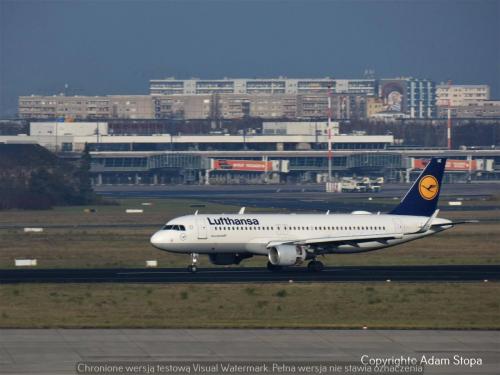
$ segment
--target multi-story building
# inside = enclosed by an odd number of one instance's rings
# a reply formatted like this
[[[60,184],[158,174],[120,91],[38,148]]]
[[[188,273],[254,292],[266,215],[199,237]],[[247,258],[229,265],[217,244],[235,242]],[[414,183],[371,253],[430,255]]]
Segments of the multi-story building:
[[[149,95],[111,95],[106,97],[109,101],[110,109],[110,113],[109,117],[114,118],[145,119],[153,118],[154,110],[153,101]]]
[[[63,96],[65,95],[43,96],[33,95],[31,96],[23,96],[19,97],[19,117],[24,118],[40,118],[51,119],[63,117],[66,118],[81,119],[104,118],[109,117],[110,109],[109,101],[106,97],[76,96]]]
[[[481,100],[471,101],[469,100],[460,105],[450,107],[451,116],[455,118],[477,118],[500,117],[500,101],[488,100]],[[448,110],[448,106],[439,106],[437,114],[438,117],[447,117]]]
[[[469,102],[474,102],[484,100],[490,100],[490,87],[487,85],[464,85],[442,84],[436,85],[436,102],[438,106],[452,106],[450,107],[467,106]]]
[[[77,119],[128,118],[134,119],[147,118],[153,118],[153,104],[149,95],[90,96],[73,96],[57,95],[49,96],[31,95],[31,96],[19,96],[19,118],[53,119],[58,118]]]
[[[198,95],[167,95],[153,96],[153,100],[155,104],[155,118],[198,119],[238,119],[248,117],[277,118],[292,118],[296,117],[296,96],[283,94],[278,95],[240,94],[202,94]]]
[[[278,77],[280,78],[231,79],[227,78],[211,80],[194,79],[182,80],[173,78],[157,79],[150,80],[150,95],[184,95],[223,94],[294,94],[317,93],[327,93],[330,87],[333,93],[362,94],[373,96],[377,93],[376,79],[333,79],[328,77],[324,78],[311,78],[297,79]]]
[[[384,102],[381,98],[375,97],[368,97],[366,103],[366,117],[370,118],[374,117],[377,113],[380,113],[385,111],[385,107]]]
[[[434,82],[426,79],[419,79],[407,77],[402,78],[388,79],[382,79],[380,82],[379,96],[383,99],[385,106],[385,112],[392,112],[401,113],[407,115],[411,118],[431,118],[436,116],[436,90]]]
[[[155,103],[155,118],[200,119],[238,119],[248,117],[271,118],[325,118],[328,114],[327,103],[328,97],[327,93],[307,94],[218,94],[207,95],[164,95],[152,96]],[[366,94],[332,94],[332,117],[336,119],[353,119],[366,117]]]
[[[362,94],[331,94],[331,114],[333,119],[357,119],[366,117],[366,95]],[[297,95],[297,118],[325,118],[328,114],[328,95],[322,94],[304,94],[302,95]]]
[[[269,118],[287,118],[291,119],[297,117],[297,96],[292,94],[276,94],[271,96],[265,95],[254,96],[250,102],[250,117]]]
[[[154,104],[154,118],[161,119],[171,118],[172,119],[202,119],[213,118],[213,113],[217,110],[214,106],[212,95],[164,95],[152,97]]]

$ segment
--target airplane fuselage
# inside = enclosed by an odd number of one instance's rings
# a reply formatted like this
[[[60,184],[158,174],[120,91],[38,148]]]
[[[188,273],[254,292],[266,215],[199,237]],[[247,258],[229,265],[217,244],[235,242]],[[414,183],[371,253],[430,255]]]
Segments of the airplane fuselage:
[[[440,232],[450,227],[435,227],[422,230],[429,218],[418,216],[362,214],[258,214],[215,215],[191,215],[179,217],[169,221],[163,229],[155,233],[150,242],[157,248],[171,252],[208,254],[215,253],[250,253],[256,255],[268,255],[269,248],[273,243],[296,242],[304,241],[303,246],[312,247],[316,245],[310,240],[333,239],[346,239],[341,243],[323,247],[326,253],[347,253],[372,251],[396,245]],[[366,241],[357,241],[350,244],[349,238],[362,238],[366,235]],[[448,223],[447,219],[435,219],[434,223]]]

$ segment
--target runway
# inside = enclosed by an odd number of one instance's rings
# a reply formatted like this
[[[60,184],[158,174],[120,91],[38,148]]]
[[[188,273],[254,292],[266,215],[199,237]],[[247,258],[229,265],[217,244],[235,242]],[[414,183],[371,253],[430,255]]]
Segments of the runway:
[[[190,364],[191,371],[174,372],[178,374],[205,374],[209,372],[196,372],[191,367],[196,363],[210,362],[251,363],[271,363],[350,364],[361,365],[361,357],[365,355],[376,358],[407,357],[422,359],[422,355],[449,358],[458,355],[468,358],[481,358],[481,366],[454,365],[426,366],[424,371],[387,372],[376,371],[374,366],[367,367],[366,371],[328,371],[321,374],[359,374],[364,373],[393,374],[430,374],[449,375],[466,374],[497,375],[500,362],[500,335],[498,331],[416,330],[352,330],[240,329],[55,329],[0,329],[0,374],[75,374],[77,366],[82,363],[95,364],[118,363],[162,364],[166,365],[174,363]],[[276,374],[319,374],[319,372],[269,372]],[[237,374],[259,374],[259,372],[227,372]],[[111,374],[111,372],[90,372],[94,374]]]
[[[327,267],[322,272],[316,273],[308,272],[305,267],[290,268],[279,272],[271,272],[264,268],[245,268],[241,267],[217,268],[203,268],[193,274],[184,269],[175,268],[141,269],[120,268],[106,269],[42,269],[4,270],[0,271],[0,284],[11,283],[147,283],[264,283],[295,282],[317,282],[321,283],[334,282],[448,282],[500,281],[500,265],[465,265],[455,266],[443,265],[441,266],[359,266]]]

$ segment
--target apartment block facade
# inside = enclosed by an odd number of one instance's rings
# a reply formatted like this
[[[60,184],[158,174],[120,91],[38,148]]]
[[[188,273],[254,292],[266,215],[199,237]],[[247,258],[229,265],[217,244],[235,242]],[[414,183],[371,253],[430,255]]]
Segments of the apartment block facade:
[[[489,118],[500,117],[500,101],[490,100],[479,100],[473,101],[469,100],[461,105],[455,105],[450,108],[452,118]],[[448,106],[439,106],[438,109],[437,116],[442,118],[447,117],[448,111]]]
[[[279,77],[279,78],[230,79],[228,78],[212,80],[194,79],[181,80],[173,78],[157,79],[150,80],[150,94],[154,96],[159,95],[193,95],[216,94],[298,94],[327,93],[330,88],[333,93],[356,94],[364,94],[369,96],[373,96],[377,94],[377,81],[374,79],[333,79],[328,77],[322,78],[307,78],[295,79]]]
[[[436,93],[437,105],[441,107],[448,106],[455,107],[466,106],[470,103],[485,100],[490,100],[490,87],[487,85],[457,85],[439,84],[436,88]]]
[[[154,113],[152,101],[150,95],[123,95],[101,96],[72,96],[58,95],[48,96],[33,95],[29,96],[20,96],[19,100],[18,113],[20,118],[33,119],[50,119],[61,118],[77,120],[88,119],[121,118],[135,119],[148,118],[153,118]]]
[[[385,107],[385,112],[389,112],[405,114],[410,118],[432,118],[436,116],[436,87],[433,81],[425,79],[418,79],[410,77],[401,77],[403,78],[385,79],[380,80],[379,95],[383,100]]]

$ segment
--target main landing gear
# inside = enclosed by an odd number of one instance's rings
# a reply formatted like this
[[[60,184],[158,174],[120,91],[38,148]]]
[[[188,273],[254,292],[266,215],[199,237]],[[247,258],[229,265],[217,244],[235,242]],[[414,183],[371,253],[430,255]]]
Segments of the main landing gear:
[[[319,272],[323,270],[324,266],[322,262],[320,261],[315,260],[311,260],[308,264],[307,268],[308,268],[309,271],[314,272]]]
[[[197,272],[197,266],[199,255],[198,253],[191,253],[191,265],[188,266],[188,271],[193,273]]]

